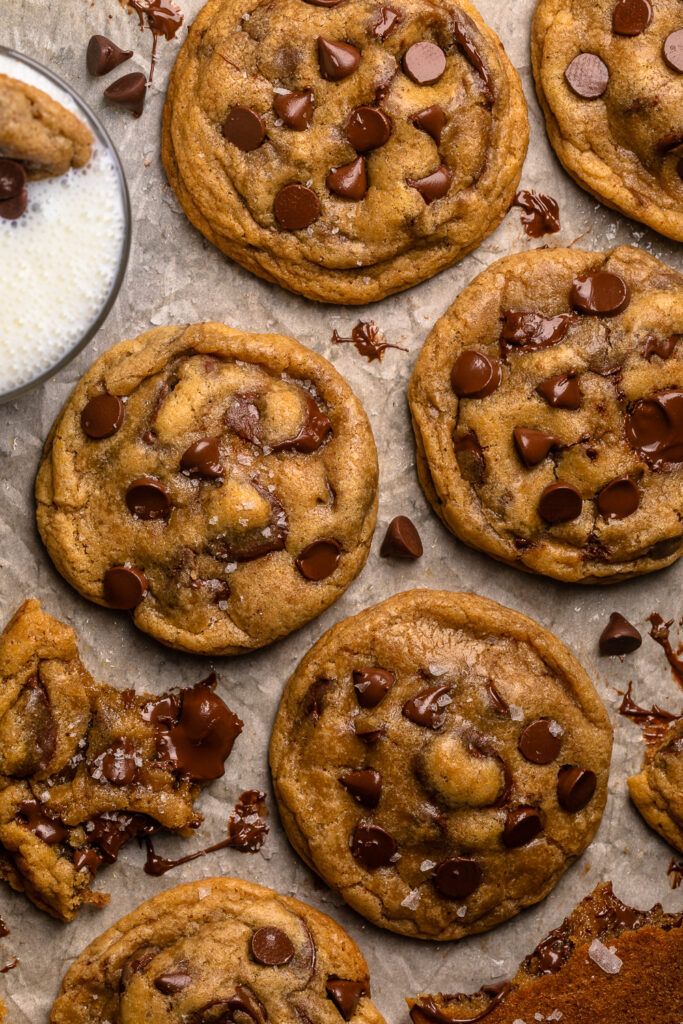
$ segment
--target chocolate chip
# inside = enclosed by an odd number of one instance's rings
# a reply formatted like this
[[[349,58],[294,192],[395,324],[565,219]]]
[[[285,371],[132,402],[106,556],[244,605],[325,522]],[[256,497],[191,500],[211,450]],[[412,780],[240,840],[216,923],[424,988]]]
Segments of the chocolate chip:
[[[417,529],[407,516],[397,516],[390,523],[388,527],[380,549],[380,556],[384,558],[417,559],[423,555],[423,546]]]
[[[9,199],[13,199],[21,194],[25,187],[26,181],[26,173],[22,164],[14,160],[4,158],[0,158],[0,201],[5,201]]]
[[[350,841],[350,849],[353,856],[368,869],[373,869],[386,866],[390,864],[397,851],[397,845],[392,836],[381,827],[371,822],[362,821],[357,824]]]
[[[508,812],[502,837],[504,845],[509,848],[515,848],[525,845],[535,838],[542,829],[540,814],[534,808],[525,806],[517,808]]]
[[[297,131],[303,131],[309,126],[313,118],[314,100],[312,89],[308,88],[300,92],[292,92],[284,94],[276,94],[274,101],[274,108],[276,113],[284,122],[290,128]]]
[[[153,946],[139,948],[133,956],[125,962],[121,972],[121,988],[124,989],[128,987],[135,974],[142,972],[160,952],[160,947]],[[86,851],[91,854],[95,854],[95,850]],[[87,856],[84,850],[82,855]],[[74,864],[77,858],[74,855]]]
[[[140,774],[137,753],[130,739],[126,737],[119,737],[104,750],[87,764],[89,775],[98,781],[103,779],[116,786],[128,786],[138,782]]]
[[[251,952],[256,961],[267,966],[281,966],[291,961],[295,952],[292,942],[284,932],[275,926],[267,926],[259,929],[251,936]]]
[[[387,142],[391,134],[391,123],[387,115],[377,108],[369,106],[361,106],[354,109],[348,117],[345,130],[348,141],[358,153],[364,153],[380,147]]]
[[[594,795],[597,782],[595,774],[589,770],[583,770],[574,766],[566,765],[561,768],[558,774],[557,793],[558,801],[561,807],[570,812],[578,812],[586,806]]]
[[[539,514],[547,523],[560,523],[570,521],[579,517],[582,511],[582,496],[576,487],[564,481],[558,481],[545,488],[540,497],[538,508]]]
[[[534,351],[552,346],[560,342],[565,337],[570,326],[576,319],[574,314],[561,314],[551,317],[531,311],[507,310],[503,316],[500,344],[502,355],[506,354],[508,350],[514,347],[522,351]]]
[[[377,38],[383,41],[391,34],[402,20],[402,15],[391,7],[383,6],[379,8],[378,19],[372,27],[372,34]]]
[[[431,136],[438,145],[440,144],[443,130],[447,122],[447,116],[445,111],[439,104],[435,104],[413,115],[411,119],[416,128],[425,132]]]
[[[93,439],[100,439],[111,436],[119,430],[124,420],[125,410],[124,402],[117,396],[106,394],[100,394],[88,401],[81,414],[81,425],[84,432]]]
[[[13,221],[19,219],[24,213],[27,207],[28,201],[28,193],[27,189],[23,189],[19,194],[11,198],[0,201],[0,218]]]
[[[683,390],[675,388],[658,392],[635,402],[625,419],[625,435],[630,446],[654,471],[667,472],[677,469],[683,462]]]
[[[20,803],[17,809],[17,816],[20,824],[28,829],[47,845],[55,845],[63,842],[70,836],[70,831],[58,817],[52,817],[37,799],[29,799]]]
[[[468,350],[461,353],[456,360],[451,371],[451,383],[453,391],[460,397],[477,398],[486,397],[494,392],[500,384],[502,377],[501,365],[497,360],[478,350]]]
[[[125,51],[118,47],[113,41],[102,35],[93,35],[89,41],[86,54],[86,64],[88,72],[93,76],[98,77],[105,75],[134,55],[132,50]]]
[[[406,182],[408,186],[415,189],[422,197],[427,205],[428,205],[444,197],[449,191],[453,178],[452,171],[443,163],[437,171],[421,179],[406,178]]]
[[[300,183],[293,183],[283,187],[279,192],[275,200],[274,209],[275,216],[281,226],[286,230],[302,230],[309,226],[317,220],[321,211],[320,200],[313,190]]]
[[[376,707],[386,695],[395,682],[395,676],[393,672],[380,668],[376,668],[368,670],[354,670],[353,675],[354,687],[359,705],[367,709]]]
[[[158,480],[152,477],[144,477],[136,480],[129,486],[126,496],[126,503],[131,513],[141,519],[146,520],[154,520],[166,517],[170,513],[171,503],[168,488]]]
[[[536,390],[551,407],[575,410],[580,407],[582,400],[582,395],[579,384],[575,374],[567,374],[547,379],[539,384]]]
[[[443,50],[437,45],[428,41],[421,41],[410,46],[403,58],[403,67],[406,74],[416,83],[422,85],[431,85],[438,81],[446,70],[446,56]]]
[[[629,286],[619,275],[607,271],[599,270],[590,272],[575,279],[573,283],[570,295],[570,300],[575,309],[580,313],[588,315],[607,316],[614,316],[624,311],[630,303],[631,294]]]
[[[351,771],[340,777],[339,781],[358,802],[367,808],[376,808],[380,800],[382,788],[382,778],[379,772],[373,769],[367,768]]]
[[[650,361],[655,355],[663,360],[667,360],[672,356],[677,344],[683,336],[674,334],[665,339],[650,335],[646,340],[643,352],[644,358]]]
[[[437,865],[434,879],[434,883],[438,891],[447,898],[461,900],[466,898],[478,888],[482,879],[482,871],[474,859],[463,857],[449,858]]]
[[[184,990],[192,984],[192,977],[183,970],[172,970],[163,973],[154,979],[154,985],[163,995],[174,995]]]
[[[348,1021],[354,1013],[362,996],[367,994],[366,985],[362,983],[330,976],[326,982],[326,990],[329,998],[333,1001],[343,1018]]]
[[[139,72],[133,72],[118,79],[105,89],[104,95],[107,100],[132,112],[136,118],[141,116],[143,110],[147,91],[147,84],[145,75]]]
[[[358,201],[365,197],[368,190],[368,181],[366,161],[364,157],[358,156],[353,162],[330,171],[326,179],[327,187],[333,192],[341,197]]]
[[[613,31],[618,34],[628,36],[636,36],[643,32],[650,24],[652,20],[652,7],[649,0],[619,0],[613,11]]]
[[[640,647],[642,643],[642,635],[621,613],[613,612],[599,639],[599,649],[601,654],[607,656],[621,655],[631,653]]]
[[[242,105],[236,105],[231,109],[226,118],[223,127],[223,134],[226,140],[245,152],[250,152],[261,146],[264,141],[266,133],[265,124],[261,115],[252,108]]]
[[[354,727],[355,735],[363,742],[369,745],[372,745],[376,744],[386,731],[384,727],[380,727],[376,729],[367,729],[359,728],[357,721]]]
[[[513,433],[514,443],[520,458],[526,467],[530,468],[541,462],[548,454],[551,449],[559,445],[560,441],[554,434],[537,429],[520,427],[515,427]]]
[[[296,560],[297,568],[306,579],[313,581],[321,581],[334,573],[338,565],[342,549],[338,541],[326,538],[315,541],[300,552]]]
[[[104,599],[110,607],[120,610],[132,610],[141,602],[148,588],[148,583],[145,573],[136,567],[115,566],[106,570],[103,582]]]
[[[565,78],[574,93],[584,99],[595,99],[601,97],[605,92],[609,83],[609,71],[606,65],[598,55],[590,53],[581,53],[571,61],[565,72]]]
[[[180,464],[181,470],[187,473],[200,475],[212,479],[218,478],[224,475],[224,470],[220,460],[219,440],[215,437],[208,437],[199,440],[188,447],[181,457]]]
[[[640,492],[635,482],[629,476],[624,475],[609,482],[598,494],[596,500],[598,508],[602,516],[609,519],[624,519],[636,511],[640,502]]]
[[[448,696],[450,687],[446,686],[439,686],[426,689],[405,703],[402,710],[403,715],[411,721],[421,726],[436,730],[442,726],[445,720],[447,706],[452,702]]]
[[[146,706],[143,717],[157,728],[156,742],[159,759],[181,775],[197,781],[207,781],[221,777],[224,773],[224,763],[243,727],[243,723],[213,690],[217,679],[213,674],[194,687],[150,701]]]
[[[458,438],[454,438],[453,448],[461,475],[465,479],[479,487],[483,482],[486,465],[486,459],[482,448],[474,431],[470,431]]]
[[[663,49],[663,55],[666,62],[671,69],[679,73],[683,73],[683,28],[676,30],[668,35],[664,42]]]
[[[357,69],[360,63],[361,57],[360,51],[352,45],[342,42],[329,40],[321,36],[318,39],[318,53],[320,70],[323,77],[331,81],[338,81],[347,77]]]
[[[558,756],[562,743],[562,731],[556,722],[546,719],[537,719],[526,726],[519,737],[518,748],[526,760],[539,765],[548,764]]]

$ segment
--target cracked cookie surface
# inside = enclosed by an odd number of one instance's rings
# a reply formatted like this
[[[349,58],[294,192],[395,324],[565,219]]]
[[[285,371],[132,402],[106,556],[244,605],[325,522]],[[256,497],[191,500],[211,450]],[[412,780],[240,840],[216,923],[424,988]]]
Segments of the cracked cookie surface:
[[[58,571],[84,596],[100,604],[131,610],[136,626],[170,646],[202,654],[233,654],[263,646],[303,625],[334,602],[364,567],[377,517],[377,458],[368,418],[347,384],[327,360],[292,340],[280,336],[246,334],[216,323],[160,328],[115,346],[98,359],[73,391],[48,438],[36,484],[38,526]]]
[[[628,780],[629,791],[633,802],[647,823],[675,848],[683,853],[683,719],[673,724],[659,741],[646,749],[642,771]]]
[[[622,246],[607,253],[561,250],[528,252],[504,258],[476,277],[432,330],[418,358],[409,388],[420,481],[435,510],[458,539],[516,567],[569,581],[609,582],[653,571],[673,563],[683,551],[683,277],[642,250]]]
[[[143,904],[94,941],[68,971],[50,1017],[50,1024],[111,1024],[194,1022],[247,1021],[254,1024],[289,1024],[293,1019],[328,1024],[338,1024],[341,1019],[359,1024],[385,1024],[370,998],[370,981],[367,966],[356,944],[331,918],[297,900],[249,882],[227,878],[212,878],[174,888]]]
[[[518,77],[498,39],[467,0],[402,0],[394,5],[362,0],[319,4],[311,0],[211,0],[199,14],[175,63],[164,112],[162,154],[168,178],[189,220],[223,252],[259,276],[319,301],[355,304],[373,301],[422,281],[456,262],[483,240],[503,219],[514,197],[528,140],[526,106]]]
[[[275,793],[284,827],[298,854],[356,910],[381,927],[413,937],[438,940],[455,939],[491,928],[544,897],[591,841],[599,824],[606,798],[612,738],[610,721],[586,673],[561,642],[533,621],[482,597],[444,592],[414,591],[398,595],[335,626],[311,649],[287,684],[273,730],[270,758]]]
[[[532,63],[538,96],[545,115],[549,138],[563,166],[579,184],[602,202],[678,241],[683,241],[683,23],[679,0],[538,0],[532,27]]]

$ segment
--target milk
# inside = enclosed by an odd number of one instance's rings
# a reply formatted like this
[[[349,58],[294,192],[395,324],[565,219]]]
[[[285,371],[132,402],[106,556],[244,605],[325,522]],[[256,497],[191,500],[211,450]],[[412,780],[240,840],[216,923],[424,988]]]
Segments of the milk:
[[[77,346],[100,315],[111,293],[124,252],[126,229],[125,205],[114,159],[95,131],[92,160],[82,170],[71,169],[61,177],[27,183],[28,205],[25,214],[16,221],[0,220],[0,400],[11,392],[25,386],[55,366]],[[93,130],[92,124],[66,92],[35,69],[6,54],[0,53],[0,72],[38,87],[77,115]]]

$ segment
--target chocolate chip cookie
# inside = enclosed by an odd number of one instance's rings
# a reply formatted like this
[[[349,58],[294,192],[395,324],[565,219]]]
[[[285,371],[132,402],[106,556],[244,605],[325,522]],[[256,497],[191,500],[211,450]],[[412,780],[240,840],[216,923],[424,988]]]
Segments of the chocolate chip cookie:
[[[69,969],[49,1019],[51,1024],[107,1024],[112,1021],[187,1022],[202,1024],[236,1021],[258,1024],[290,1024],[292,1020],[314,1021],[318,1024],[338,1024],[340,1018],[359,1024],[385,1024],[370,998],[370,981],[367,966],[356,944],[330,917],[297,900],[242,880],[220,877],[176,887],[142,904],[92,943]]]
[[[210,0],[199,14],[175,63],[164,113],[162,155],[168,178],[190,221],[223,252],[259,276],[319,301],[352,304],[372,302],[418,283],[456,262],[479,244],[501,222],[514,197],[528,140],[526,106],[519,80],[498,39],[467,0],[403,0],[399,5],[361,0]]]
[[[71,167],[80,168],[90,161],[93,141],[91,132],[81,120],[44,92],[21,81],[0,73],[0,157],[22,162],[28,180],[33,180],[62,175]]]
[[[428,498],[447,527],[462,541],[518,568],[573,582],[609,582],[649,572],[674,563],[683,550],[683,277],[640,249],[621,247],[606,253],[568,250],[539,250],[505,257],[476,278],[433,329],[418,358],[409,389],[420,480]]]
[[[110,897],[90,888],[100,866],[116,861],[121,847],[133,837],[153,834],[161,827],[189,836],[203,818],[192,805],[206,783],[223,775],[224,763],[243,724],[215,693],[215,675],[191,688],[155,696],[96,683],[81,662],[73,629],[43,613],[37,600],[23,604],[0,637],[0,877],[27,896],[37,907],[66,922],[74,918],[83,904],[106,905]]]
[[[532,63],[539,100],[544,111],[549,138],[563,166],[578,184],[602,202],[674,239],[683,241],[683,22],[679,0],[538,0],[532,27]]]
[[[683,914],[664,914],[659,903],[649,911],[636,910],[622,903],[613,893],[611,882],[599,884],[549,936],[524,960],[513,980],[497,986],[487,986],[473,994],[422,996],[410,1001],[412,1024],[459,1024],[486,1019],[486,1024],[523,1024],[537,1021],[599,1024],[671,1024],[683,1017],[683,988],[680,982]]]
[[[647,823],[675,848],[683,853],[683,718],[673,723],[659,741],[647,747],[641,772],[627,780],[632,800]]]
[[[97,360],[70,396],[47,441],[36,485],[38,528],[58,570],[84,597],[112,608],[131,610],[136,626],[169,646],[202,654],[235,654],[265,645],[308,622],[336,600],[364,566],[376,521],[377,459],[370,426],[359,402],[329,361],[289,339],[274,335],[254,335],[207,323],[194,326],[159,328],[117,345]]]
[[[403,593],[338,624],[317,642],[287,684],[274,727],[270,754],[275,793],[286,832],[299,855],[357,911],[381,927],[416,938],[448,940],[489,929],[543,898],[594,837],[605,804],[612,738],[608,716],[584,670],[556,638],[527,617],[478,596],[424,590]]]

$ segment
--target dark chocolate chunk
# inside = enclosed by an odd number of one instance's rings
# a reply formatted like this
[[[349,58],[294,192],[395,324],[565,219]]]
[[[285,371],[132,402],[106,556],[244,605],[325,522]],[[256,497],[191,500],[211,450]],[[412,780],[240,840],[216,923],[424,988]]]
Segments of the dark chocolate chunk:
[[[300,92],[291,92],[284,94],[276,94],[274,101],[274,108],[276,113],[284,122],[290,128],[297,131],[303,131],[309,126],[313,118],[314,106],[313,90],[308,88]]]
[[[663,49],[663,55],[666,62],[671,69],[679,73],[683,73],[683,28],[674,31],[668,35],[664,42]]]
[[[537,719],[525,727],[520,736],[518,743],[518,747],[525,759],[533,763],[541,765],[548,764],[558,756],[562,745],[562,731],[555,721],[544,719]]]
[[[437,730],[443,725],[446,715],[446,709],[451,702],[449,695],[450,686],[437,686],[426,689],[407,701],[404,705],[402,711],[403,715],[411,721],[421,726],[432,729]]]
[[[281,966],[291,961],[295,952],[294,946],[288,936],[279,928],[272,926],[266,926],[259,929],[251,936],[251,950],[255,960],[260,963],[267,966]]]
[[[189,987],[192,983],[192,977],[186,972],[185,965],[178,965],[178,968],[162,973],[154,979],[154,985],[163,995],[175,995]]]
[[[297,568],[306,579],[313,581],[321,581],[334,573],[338,565],[341,556],[342,548],[337,540],[326,538],[315,541],[300,552],[296,560]]]
[[[655,471],[666,472],[677,469],[683,462],[683,389],[675,388],[654,393],[635,402],[625,419],[625,432],[627,440],[632,449]]]
[[[645,359],[650,360],[656,355],[663,360],[667,360],[672,356],[677,344],[683,336],[679,334],[675,334],[666,338],[662,338],[654,336],[648,336],[645,343],[643,353]]]
[[[323,77],[331,81],[338,81],[347,77],[357,69],[360,63],[361,57],[360,51],[353,45],[338,41],[329,40],[321,35],[318,40],[318,53],[320,70]]]
[[[642,643],[642,635],[621,613],[613,612],[599,639],[599,649],[601,654],[607,656],[621,655],[631,653],[640,647]]]
[[[636,36],[643,32],[651,23],[653,13],[651,3],[647,0],[619,0],[614,8],[612,21],[613,31],[617,34],[627,36]]]
[[[106,394],[96,396],[88,401],[81,414],[81,425],[84,432],[93,439],[100,439],[111,436],[119,430],[124,421],[125,407],[121,399],[117,396]]]
[[[403,67],[406,74],[416,83],[422,85],[432,85],[440,79],[446,70],[446,56],[443,50],[436,44],[428,41],[420,41],[409,47],[403,58]]]
[[[393,672],[380,668],[376,668],[368,670],[353,670],[353,683],[359,705],[367,709],[376,707],[386,695],[395,682],[395,676]]]
[[[368,190],[368,178],[366,161],[364,157],[360,156],[349,164],[341,166],[333,170],[327,175],[326,182],[328,188],[339,196],[356,201],[363,199]]]
[[[0,201],[0,218],[13,221],[18,219],[25,213],[28,203],[28,190],[23,188],[20,193],[10,198]]]
[[[561,444],[556,435],[542,430],[532,428],[516,427],[513,432],[514,443],[520,458],[526,467],[531,468],[545,459],[551,449]]]
[[[195,474],[212,479],[221,478],[224,474],[224,469],[220,461],[219,439],[215,437],[206,437],[190,445],[183,454],[180,461],[180,466],[182,471],[191,475]]]
[[[581,53],[572,60],[565,72],[566,81],[574,92],[579,97],[591,100],[601,97],[605,92],[609,83],[609,71],[606,64],[598,55],[590,53]]]
[[[367,808],[376,808],[381,798],[382,784],[382,778],[380,773],[374,769],[367,768],[351,771],[340,777],[339,781],[354,798],[358,802]]]
[[[142,114],[147,92],[147,81],[144,74],[137,72],[132,72],[118,79],[105,89],[104,95],[107,100],[132,112],[137,119]]]
[[[377,20],[372,27],[372,34],[377,38],[383,41],[393,32],[402,20],[402,15],[391,7],[385,6],[380,6]]]
[[[637,485],[627,474],[613,480],[603,487],[597,496],[596,501],[599,510],[602,516],[609,519],[624,519],[636,511],[640,503],[640,493]]]
[[[261,115],[253,109],[244,105],[238,104],[231,109],[226,118],[223,127],[223,134],[226,140],[245,152],[250,152],[261,146],[265,139],[266,133],[265,123]]]
[[[574,766],[566,765],[561,768],[558,774],[557,792],[558,802],[563,809],[574,813],[583,809],[591,800],[595,792],[597,781],[595,774],[589,770],[584,770]]]
[[[25,187],[26,181],[26,173],[22,164],[17,161],[0,157],[0,203],[9,199],[13,199],[21,194]]]
[[[364,983],[331,977],[326,982],[326,990],[329,998],[333,1001],[343,1018],[347,1021],[352,1017],[362,996],[367,994],[367,988]]]
[[[574,308],[580,313],[588,315],[605,316],[615,316],[624,311],[630,303],[631,292],[628,284],[617,274],[602,270],[589,272],[575,279],[572,285],[570,300]]]
[[[406,178],[406,182],[410,188],[414,188],[422,197],[427,205],[428,205],[446,196],[450,188],[453,178],[452,172],[445,164],[441,164],[437,171],[421,179]]]
[[[368,821],[360,821],[357,825],[350,840],[350,847],[352,855],[369,870],[389,865],[397,852],[397,845],[393,837],[380,826]]]
[[[543,381],[537,386],[536,390],[551,407],[575,410],[580,407],[582,400],[582,395],[576,374],[563,374]]]
[[[478,888],[482,879],[482,872],[475,860],[465,857],[449,858],[437,866],[434,878],[434,883],[440,894],[448,898],[460,900],[464,899]]]
[[[388,527],[380,549],[380,556],[384,558],[417,559],[423,555],[423,546],[417,529],[407,516],[397,516],[390,523]]]
[[[524,806],[516,808],[508,812],[502,837],[504,845],[509,848],[515,848],[525,845],[533,840],[542,829],[541,819],[538,811],[531,807]]]
[[[483,398],[493,393],[499,387],[502,377],[502,372],[500,364],[497,360],[480,351],[474,350],[468,350],[461,353],[456,360],[451,371],[451,383],[453,390],[458,397]]]
[[[576,487],[564,481],[558,481],[545,488],[540,497],[538,508],[539,514],[547,523],[560,523],[570,521],[579,517],[582,511],[582,496]]]
[[[103,586],[104,599],[110,607],[120,610],[132,610],[143,600],[148,588],[148,583],[146,575],[141,569],[131,566],[118,565],[107,569],[104,575]]]
[[[443,108],[438,103],[418,112],[412,116],[411,120],[415,127],[425,132],[431,136],[438,145],[440,144],[443,130],[447,122],[447,115]]]
[[[345,130],[348,141],[358,153],[364,153],[380,147],[387,142],[391,134],[391,123],[388,117],[379,108],[368,106],[359,106],[352,111],[347,120]]]
[[[113,41],[102,35],[93,35],[89,41],[86,53],[86,63],[88,72],[93,76],[98,77],[105,75],[134,55],[132,50],[125,51],[118,47]]]
[[[126,494],[126,503],[131,513],[141,519],[146,520],[154,520],[166,517],[171,509],[171,503],[168,488],[158,480],[152,477],[143,477],[134,481],[129,487]]]
[[[314,223],[320,215],[321,209],[320,200],[314,191],[305,185],[298,183],[293,183],[285,186],[278,192],[274,205],[274,214],[281,227],[287,230],[302,230]]]

